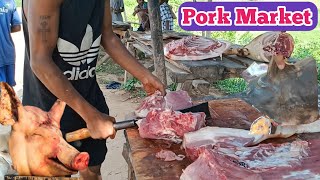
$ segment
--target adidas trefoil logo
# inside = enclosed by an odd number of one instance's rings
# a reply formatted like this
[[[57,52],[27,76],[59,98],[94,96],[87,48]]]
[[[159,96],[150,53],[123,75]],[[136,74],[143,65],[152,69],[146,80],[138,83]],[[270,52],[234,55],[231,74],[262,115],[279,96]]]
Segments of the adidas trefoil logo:
[[[81,64],[89,64],[94,61],[97,57],[99,52],[99,48],[101,40],[101,34],[93,43],[93,35],[92,28],[89,24],[87,27],[86,32],[82,40],[80,49],[78,49],[78,47],[71,43],[61,38],[58,39],[57,46],[59,52],[64,61],[73,66],[72,70],[69,71],[65,71],[63,74],[67,76],[69,80],[73,80],[86,79],[90,77],[94,77],[95,75],[95,67],[90,67],[90,64],[86,69],[82,70],[80,68]]]

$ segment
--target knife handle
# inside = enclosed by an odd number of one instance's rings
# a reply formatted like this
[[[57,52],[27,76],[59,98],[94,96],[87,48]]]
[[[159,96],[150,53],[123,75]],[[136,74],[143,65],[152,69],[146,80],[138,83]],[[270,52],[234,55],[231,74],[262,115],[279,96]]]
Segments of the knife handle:
[[[66,134],[66,141],[68,142],[72,142],[84,139],[91,137],[90,134],[89,130],[87,128],[83,128],[78,130],[77,130]],[[136,121],[134,120],[129,120],[127,121],[123,121],[114,123],[113,126],[115,130],[120,130],[136,126]]]
[[[91,137],[89,130],[87,128],[83,128],[72,132],[70,132],[65,135],[67,143],[68,142],[72,142],[84,139]]]

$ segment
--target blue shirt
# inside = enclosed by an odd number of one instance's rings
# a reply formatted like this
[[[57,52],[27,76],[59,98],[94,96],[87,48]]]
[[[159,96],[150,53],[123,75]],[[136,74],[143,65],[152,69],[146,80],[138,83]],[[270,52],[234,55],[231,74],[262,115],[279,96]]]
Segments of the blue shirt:
[[[21,23],[21,19],[16,9],[16,6],[14,0],[0,0],[0,52],[0,67],[6,65],[11,65],[15,63],[15,50],[13,41],[11,35],[11,26],[20,25]]]

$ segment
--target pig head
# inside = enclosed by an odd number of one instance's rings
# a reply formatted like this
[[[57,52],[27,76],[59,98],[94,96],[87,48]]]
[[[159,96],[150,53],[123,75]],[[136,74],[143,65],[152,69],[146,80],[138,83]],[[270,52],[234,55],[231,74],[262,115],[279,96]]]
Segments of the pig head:
[[[87,168],[89,160],[89,155],[85,152],[80,152],[67,143],[63,138],[60,129],[60,120],[63,114],[66,105],[64,102],[57,100],[48,113],[36,107],[30,106],[22,106],[13,89],[7,84],[1,81],[0,85],[1,89],[0,114],[0,123],[4,125],[12,125],[12,130],[9,139],[9,153],[10,153],[14,169],[18,172],[19,175],[28,176],[65,176],[75,174],[79,170]]]
[[[303,60],[300,60],[294,63],[289,63],[286,58],[290,57],[293,50],[293,39],[288,33],[281,33],[273,48],[269,48],[272,58],[269,64],[267,73],[260,76],[249,82],[246,100],[258,109],[280,124],[285,125],[292,125],[307,124],[318,120],[319,113],[318,110],[318,93],[317,70],[316,61],[312,58],[307,58]]]

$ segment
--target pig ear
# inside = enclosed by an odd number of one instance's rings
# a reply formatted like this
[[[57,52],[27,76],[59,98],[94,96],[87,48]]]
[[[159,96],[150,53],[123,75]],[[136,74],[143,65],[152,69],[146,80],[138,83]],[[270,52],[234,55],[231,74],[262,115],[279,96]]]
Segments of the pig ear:
[[[20,114],[22,115],[24,110],[22,104],[19,99],[16,95],[15,92],[11,86],[4,82],[0,82],[0,124],[5,125],[12,125],[17,121],[18,121]],[[22,108],[17,108],[20,107]]]
[[[50,116],[51,119],[59,123],[60,123],[61,118],[64,112],[64,111],[66,104],[65,102],[61,101],[58,99],[54,104],[49,112]]]

